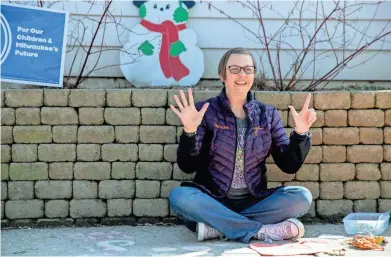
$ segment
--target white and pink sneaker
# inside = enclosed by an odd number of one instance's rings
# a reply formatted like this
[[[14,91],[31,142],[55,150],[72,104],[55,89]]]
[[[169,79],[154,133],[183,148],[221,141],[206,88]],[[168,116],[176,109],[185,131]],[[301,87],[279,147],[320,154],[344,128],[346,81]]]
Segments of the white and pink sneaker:
[[[263,241],[272,240],[276,241],[287,240],[295,240],[300,238],[304,236],[305,231],[304,226],[299,220],[292,218],[276,224],[272,224],[264,225],[258,232],[254,237],[259,240],[265,240]]]
[[[202,240],[212,239],[221,238],[222,234],[222,233],[218,231],[218,230],[207,225],[203,223],[197,223],[197,229],[198,237],[198,241],[204,241]]]

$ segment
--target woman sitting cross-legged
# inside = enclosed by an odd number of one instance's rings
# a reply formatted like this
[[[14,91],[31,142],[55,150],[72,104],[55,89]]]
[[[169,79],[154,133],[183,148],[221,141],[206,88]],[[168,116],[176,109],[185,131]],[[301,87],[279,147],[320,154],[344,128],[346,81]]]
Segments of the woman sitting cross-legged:
[[[254,57],[246,49],[236,48],[228,51],[219,62],[218,73],[224,85],[219,96],[195,104],[191,89],[188,90],[188,98],[181,89],[180,97],[174,96],[179,110],[171,105],[172,111],[177,114],[185,128],[181,136],[177,152],[177,162],[180,169],[186,173],[196,172],[193,182],[183,182],[180,187],[173,188],[169,196],[169,203],[175,213],[184,220],[185,225],[193,231],[198,233],[198,240],[224,237],[247,244],[252,238],[260,240],[281,240],[298,239],[304,235],[304,226],[297,218],[308,212],[313,197],[307,188],[295,186],[283,186],[268,188],[267,181],[266,159],[270,154],[279,168],[285,173],[294,174],[300,169],[311,147],[311,135],[309,129],[316,119],[316,112],[308,107],[311,97],[309,93],[301,112],[297,113],[293,107],[289,106],[295,122],[295,127],[288,138],[276,108],[255,100],[250,90],[253,84],[256,68]]]

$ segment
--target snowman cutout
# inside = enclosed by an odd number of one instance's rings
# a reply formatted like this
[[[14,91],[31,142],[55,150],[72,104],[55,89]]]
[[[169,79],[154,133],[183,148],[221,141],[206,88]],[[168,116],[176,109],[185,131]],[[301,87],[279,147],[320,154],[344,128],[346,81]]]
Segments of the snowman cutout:
[[[130,32],[128,41],[120,52],[121,69],[126,79],[137,87],[148,86],[192,86],[198,83],[204,71],[204,58],[203,53],[197,45],[197,36],[195,32],[187,27],[188,15],[189,9],[195,5],[195,1],[133,1],[134,5],[139,8],[139,14],[141,18],[140,23],[133,27]]]

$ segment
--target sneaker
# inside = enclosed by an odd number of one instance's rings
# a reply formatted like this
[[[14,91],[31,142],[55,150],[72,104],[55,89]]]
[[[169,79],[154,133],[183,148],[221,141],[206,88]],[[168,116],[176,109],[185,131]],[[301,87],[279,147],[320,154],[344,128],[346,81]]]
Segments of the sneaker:
[[[203,223],[197,223],[197,229],[198,237],[198,241],[203,241],[203,240],[219,238],[222,236],[222,233],[221,233],[216,229],[209,226]]]
[[[284,221],[276,224],[272,224],[264,225],[258,232],[255,237],[260,240],[265,240],[265,241],[270,239],[275,241],[288,240],[295,240],[299,238],[303,237],[305,231],[304,226],[299,220],[291,218]]]

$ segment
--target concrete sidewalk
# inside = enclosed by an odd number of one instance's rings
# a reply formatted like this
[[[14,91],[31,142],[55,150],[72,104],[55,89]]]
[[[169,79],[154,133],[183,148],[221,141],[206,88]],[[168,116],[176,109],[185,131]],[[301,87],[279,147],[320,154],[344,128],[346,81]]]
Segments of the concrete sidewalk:
[[[254,256],[259,257],[260,255],[249,249],[247,244],[229,241],[217,240],[198,242],[195,234],[183,226],[102,226],[98,227],[47,228],[43,229],[22,229],[2,230],[2,237],[1,256],[8,256],[97,256],[180,256],[184,257],[197,256],[243,256],[247,257]],[[343,224],[336,225],[330,224],[323,224],[319,225],[306,225],[306,231],[305,238],[314,238],[323,235],[336,235],[348,237],[343,228]],[[385,251],[358,251],[349,248],[346,256],[391,256],[391,227],[384,234],[389,242]],[[328,239],[333,244],[339,244],[344,239]]]

